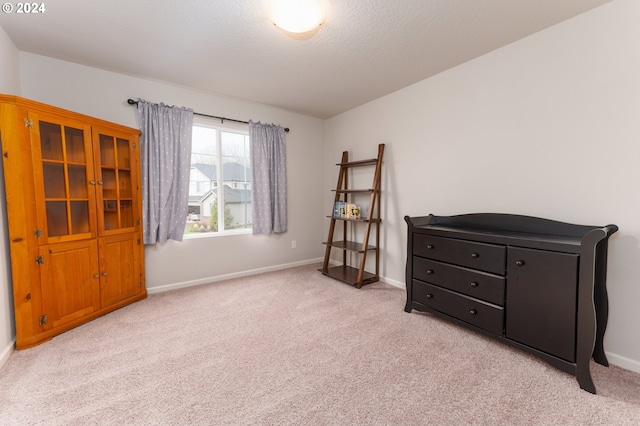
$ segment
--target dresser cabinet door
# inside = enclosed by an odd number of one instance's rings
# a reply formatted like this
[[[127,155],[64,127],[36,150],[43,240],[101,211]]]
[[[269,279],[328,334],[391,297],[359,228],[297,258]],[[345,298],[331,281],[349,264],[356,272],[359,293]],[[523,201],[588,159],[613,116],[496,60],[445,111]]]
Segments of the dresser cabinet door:
[[[506,322],[505,326],[506,337],[571,362],[575,361],[578,255],[538,250],[508,247],[507,258]]]

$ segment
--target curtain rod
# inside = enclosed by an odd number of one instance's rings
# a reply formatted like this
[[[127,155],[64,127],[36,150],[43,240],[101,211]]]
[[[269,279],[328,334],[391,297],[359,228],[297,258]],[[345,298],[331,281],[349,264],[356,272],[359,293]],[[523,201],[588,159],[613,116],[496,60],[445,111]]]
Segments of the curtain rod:
[[[232,119],[224,117],[217,116],[205,114],[194,112],[193,114],[195,115],[212,118],[219,119],[223,124],[224,120],[238,123],[249,124],[249,122],[240,120]],[[136,105],[139,103],[138,102],[134,100],[129,98],[126,102],[130,105]],[[289,132],[290,128],[284,128],[284,132]]]

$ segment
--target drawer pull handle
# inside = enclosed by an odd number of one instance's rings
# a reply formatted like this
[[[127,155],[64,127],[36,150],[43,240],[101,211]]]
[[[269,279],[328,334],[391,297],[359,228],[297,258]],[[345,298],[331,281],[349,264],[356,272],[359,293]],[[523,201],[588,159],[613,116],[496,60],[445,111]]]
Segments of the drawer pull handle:
[[[525,261],[523,260],[518,260],[514,263],[518,266],[523,266],[525,265]]]
[[[478,258],[480,257],[479,253],[472,253],[471,256],[473,258]]]
[[[434,271],[430,269],[427,269],[426,272],[429,276],[430,275],[434,273]]]
[[[472,315],[476,315],[477,314],[477,310],[473,309],[468,312]]]
[[[430,244],[429,243],[426,247],[426,248],[432,250],[430,249],[434,249],[434,246]]]
[[[470,285],[472,287],[478,287],[479,283],[477,282],[471,282]]]
[[[432,299],[433,297],[433,295],[431,294],[426,294],[426,298],[428,299]]]

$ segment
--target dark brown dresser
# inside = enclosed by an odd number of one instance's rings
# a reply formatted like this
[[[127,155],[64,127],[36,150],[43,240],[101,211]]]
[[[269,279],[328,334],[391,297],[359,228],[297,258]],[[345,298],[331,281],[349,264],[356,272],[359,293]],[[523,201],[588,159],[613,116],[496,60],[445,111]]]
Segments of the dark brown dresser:
[[[614,225],[598,227],[578,225],[527,216],[488,213],[451,216],[404,217],[408,227],[406,275],[407,298],[405,312],[416,310],[431,313],[507,343],[540,357],[554,366],[575,376],[581,388],[592,393],[596,392],[589,368],[590,358],[607,367],[608,363],[602,346],[608,315],[606,277],[608,238],[619,229]]]

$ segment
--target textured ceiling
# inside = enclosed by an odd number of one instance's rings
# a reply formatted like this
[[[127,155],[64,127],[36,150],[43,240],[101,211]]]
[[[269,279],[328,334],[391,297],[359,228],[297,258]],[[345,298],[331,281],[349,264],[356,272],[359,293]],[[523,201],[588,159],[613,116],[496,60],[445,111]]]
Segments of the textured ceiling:
[[[313,37],[302,40],[291,38],[273,26],[269,18],[268,0],[83,0],[54,0],[45,2],[46,12],[39,14],[0,13],[0,24],[19,50],[122,73],[164,81],[213,93],[275,106],[320,118],[330,117],[426,78],[610,1],[600,0],[321,0],[326,8],[326,21]]]

